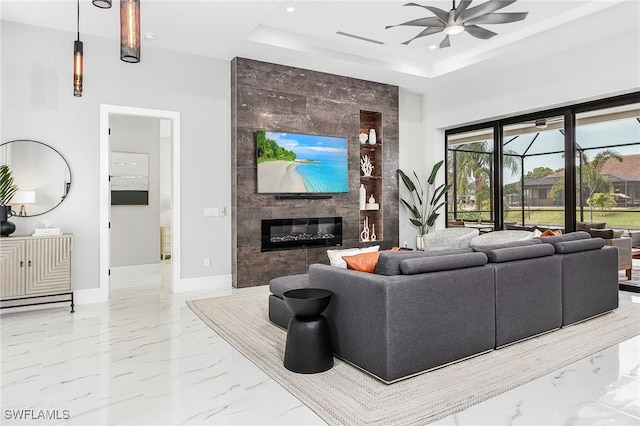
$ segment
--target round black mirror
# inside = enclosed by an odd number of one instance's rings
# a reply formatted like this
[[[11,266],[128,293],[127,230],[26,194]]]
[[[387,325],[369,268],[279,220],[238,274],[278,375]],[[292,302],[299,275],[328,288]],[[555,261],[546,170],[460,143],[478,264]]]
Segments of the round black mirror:
[[[17,216],[36,216],[47,212],[58,206],[68,194],[71,184],[71,174],[68,164],[62,155],[52,147],[40,142],[29,140],[14,140],[0,145],[0,164],[8,165],[15,183],[19,189],[10,201],[11,208]]]

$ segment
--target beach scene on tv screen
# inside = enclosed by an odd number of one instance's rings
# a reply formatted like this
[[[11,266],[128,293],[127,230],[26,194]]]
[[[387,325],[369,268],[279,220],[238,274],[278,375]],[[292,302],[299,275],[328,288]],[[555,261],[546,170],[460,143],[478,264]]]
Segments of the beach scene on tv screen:
[[[256,135],[257,143],[257,173],[258,193],[331,193],[348,192],[348,167],[347,138],[278,132],[258,131]]]

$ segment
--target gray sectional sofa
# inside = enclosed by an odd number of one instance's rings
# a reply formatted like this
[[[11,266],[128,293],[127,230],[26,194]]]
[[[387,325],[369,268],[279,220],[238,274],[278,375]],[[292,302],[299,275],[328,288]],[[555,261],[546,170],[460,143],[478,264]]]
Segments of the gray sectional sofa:
[[[329,323],[335,355],[389,383],[562,327],[615,309],[618,305],[617,253],[615,248],[604,245],[602,239],[590,238],[589,234],[577,232],[561,236],[462,249],[430,252],[381,252],[375,273],[365,273],[317,264],[311,266],[308,274],[277,278],[270,282],[269,313],[271,321],[286,328],[291,315],[282,301],[282,293],[286,290],[308,286],[333,291],[332,300],[324,314]]]

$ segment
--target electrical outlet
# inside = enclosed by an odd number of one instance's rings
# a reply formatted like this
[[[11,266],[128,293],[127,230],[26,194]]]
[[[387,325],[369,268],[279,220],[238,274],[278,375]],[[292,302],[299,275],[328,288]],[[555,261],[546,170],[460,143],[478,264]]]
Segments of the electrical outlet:
[[[209,257],[205,257],[204,259],[204,263],[203,263],[205,267],[209,267],[211,262],[211,261]]]

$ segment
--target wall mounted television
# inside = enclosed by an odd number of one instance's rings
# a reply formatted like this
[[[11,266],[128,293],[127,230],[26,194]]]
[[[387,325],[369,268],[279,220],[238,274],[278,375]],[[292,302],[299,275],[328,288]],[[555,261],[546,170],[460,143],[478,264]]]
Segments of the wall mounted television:
[[[257,192],[261,194],[307,194],[344,193],[348,192],[348,160],[347,137],[340,137],[265,131],[261,130],[256,132],[257,152]]]

